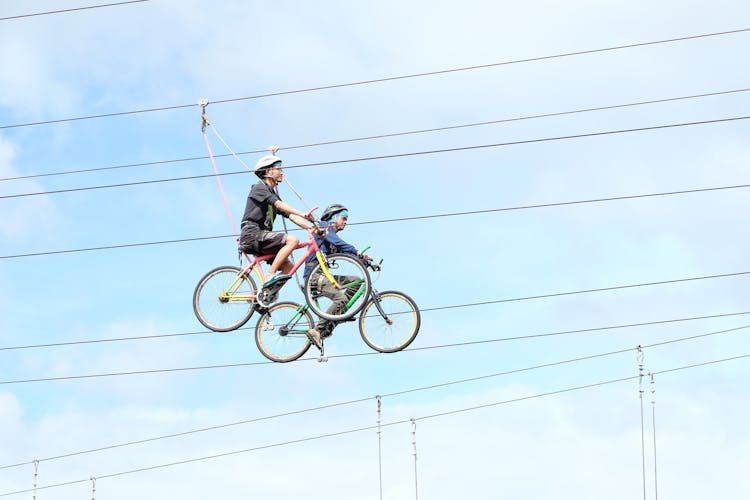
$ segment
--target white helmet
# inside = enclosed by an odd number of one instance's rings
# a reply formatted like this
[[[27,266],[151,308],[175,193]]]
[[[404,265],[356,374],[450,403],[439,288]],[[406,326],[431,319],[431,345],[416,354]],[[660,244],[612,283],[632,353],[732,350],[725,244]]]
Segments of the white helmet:
[[[265,173],[267,169],[276,165],[279,165],[283,162],[280,158],[274,155],[266,155],[258,160],[254,171],[255,175],[262,179],[265,178]]]

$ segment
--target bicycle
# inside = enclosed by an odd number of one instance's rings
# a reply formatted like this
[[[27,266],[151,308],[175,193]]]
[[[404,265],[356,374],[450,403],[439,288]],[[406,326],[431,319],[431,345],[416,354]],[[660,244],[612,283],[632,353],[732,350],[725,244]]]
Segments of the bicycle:
[[[264,274],[260,264],[273,259],[275,255],[250,256],[243,248],[239,248],[240,258],[249,262],[245,267],[221,266],[210,271],[201,278],[193,294],[193,308],[197,318],[206,328],[219,332],[228,332],[243,326],[257,309],[264,312],[273,306],[281,289],[287,280],[259,290],[251,273],[256,274],[262,285],[271,277]],[[316,254],[317,263],[306,279],[302,289],[307,306],[318,316],[334,321],[341,321],[353,317],[364,307],[372,289],[370,275],[360,259],[350,254],[322,254],[313,235],[322,231],[314,220],[313,227],[308,230],[310,240],[299,243],[295,249],[307,248],[306,252],[290,271],[291,276],[304,264],[309,256]],[[350,299],[343,311],[327,312],[332,301],[317,291],[317,279],[320,273],[337,289],[346,289]],[[339,285],[333,274],[352,276],[351,282]]]
[[[373,288],[361,312],[358,322],[359,331],[363,340],[370,348],[383,353],[391,353],[403,350],[414,341],[421,325],[421,314],[415,302],[407,295],[398,291],[378,292]],[[265,310],[257,321],[255,332],[255,341],[260,352],[267,358],[276,362],[288,362],[296,360],[306,353],[312,343],[306,333],[316,325],[306,304],[301,305],[293,302],[280,302]],[[366,262],[367,266],[376,271],[380,271],[380,264]],[[319,361],[326,361],[324,349],[322,349]],[[321,343],[324,347],[325,338],[321,337]]]

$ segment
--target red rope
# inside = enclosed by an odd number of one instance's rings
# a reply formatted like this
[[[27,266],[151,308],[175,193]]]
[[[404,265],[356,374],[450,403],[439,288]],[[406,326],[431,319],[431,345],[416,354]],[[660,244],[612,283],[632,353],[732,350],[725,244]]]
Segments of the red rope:
[[[239,236],[234,223],[233,218],[223,186],[220,178],[207,136],[204,130],[203,132],[203,136],[213,168],[215,176],[217,180],[219,187],[226,211],[232,227],[233,234],[237,237]]]

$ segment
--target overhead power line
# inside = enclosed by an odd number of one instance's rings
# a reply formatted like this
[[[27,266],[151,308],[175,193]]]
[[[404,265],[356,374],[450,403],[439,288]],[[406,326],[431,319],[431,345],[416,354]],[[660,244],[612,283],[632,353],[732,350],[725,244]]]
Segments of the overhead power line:
[[[99,474],[95,476],[97,480],[111,478],[170,467],[220,458],[272,448],[307,442],[404,424],[424,420],[444,417],[524,401],[619,383],[638,379],[640,375],[634,375],[565,388],[546,392],[472,406],[449,410],[391,422],[311,436],[253,447],[171,462],[106,474]],[[654,376],[671,373],[748,358],[750,354],[743,354],[736,356],[676,367],[660,371],[653,372]],[[0,493],[0,497],[13,495],[89,482],[91,478],[40,486],[30,489]]]
[[[12,20],[15,19],[32,17],[45,15],[65,13],[94,9],[98,8],[118,6],[129,4],[140,3],[149,1],[151,0],[132,0],[113,3],[96,5],[52,11],[42,12],[27,14],[5,17],[0,18],[0,21]]]
[[[612,135],[700,125],[734,122],[749,119],[750,115],[735,117],[671,124],[597,132],[524,140],[440,149],[366,157],[284,166],[286,170],[297,168],[305,168],[339,164],[410,157],[422,155],[437,154],[527,144]],[[179,181],[203,179],[215,177],[216,173],[199,175],[160,179],[94,186],[5,195],[0,196],[0,199],[7,199],[33,196],[57,194],[95,190],[146,185]],[[247,174],[247,170],[220,173],[219,175],[223,176]]]
[[[523,397],[499,402],[480,405],[461,409],[438,413],[420,417],[417,419],[422,420],[430,418],[440,417],[470,411],[487,408],[499,405],[513,402],[517,402],[534,398],[560,394],[562,393],[601,386],[619,382],[638,379],[641,376],[637,375],[617,379],[580,386],[572,388],[549,392],[532,396]],[[698,363],[676,367],[664,370],[652,372],[654,375],[658,375],[702,367],[730,361],[734,361],[750,357],[750,353]]]
[[[682,195],[725,190],[749,188],[750,184],[722,186],[663,192],[628,195],[621,196],[536,204],[448,213],[405,217],[359,222],[354,222],[347,224],[351,226],[411,221],[458,216],[473,215],[543,208],[547,208],[635,199],[668,196]],[[233,234],[223,235],[205,236],[177,239],[135,243],[130,243],[64,250],[56,250],[19,254],[0,256],[0,259],[8,259],[94,251],[99,251],[129,248],[201,241],[216,239],[236,238]],[[291,232],[303,230],[300,229],[292,229]]]
[[[750,311],[727,313],[661,320],[646,322],[634,323],[561,331],[550,333],[542,333],[527,335],[519,337],[507,337],[452,344],[438,347],[458,346],[537,338],[580,333],[588,333],[597,331],[619,329],[699,320],[723,318],[750,314]],[[174,337],[211,334],[216,335],[214,331],[202,330],[204,331],[160,334],[153,335],[81,340],[53,343],[0,347],[0,351],[20,350],[41,348],[58,347],[115,342],[149,340]],[[498,302],[485,302],[472,303],[442,306],[427,308],[419,308],[422,313],[459,308],[474,307],[492,305]],[[237,331],[250,330],[254,327],[241,327]]]
[[[642,287],[681,283],[703,280],[750,275],[750,271],[667,280],[643,283],[620,285],[598,288],[544,294],[486,301],[472,304],[474,306],[535,300],[592,293],[629,289]],[[158,369],[78,375],[0,381],[0,385],[87,379],[119,376],[170,373],[215,369],[220,369],[244,367],[272,364],[271,360],[258,362],[240,363]],[[340,358],[355,357],[367,355],[378,355],[379,353],[368,352],[355,354],[328,356],[330,358]],[[483,342],[472,342],[433,346],[429,349],[459,346]],[[445,310],[458,307],[467,307],[463,306],[445,306],[438,309]],[[517,338],[510,339],[500,339],[497,341],[521,340]],[[418,350],[411,347],[410,351]],[[437,307],[430,310],[438,310]]]
[[[621,354],[642,349],[656,347],[708,337],[750,328],[750,325],[685,337],[677,338],[666,341],[589,355],[499,372],[406,389],[389,393],[379,394],[379,398],[386,398],[456,385],[525,372]],[[355,404],[372,400],[375,397],[371,396],[351,400],[338,402],[249,419],[194,429],[186,431],[125,442],[36,459],[37,462],[45,462],[124,447],[222,429],[279,418]],[[8,465],[0,466],[0,470],[17,467],[34,463],[34,461],[27,461]]]
[[[583,333],[606,330],[636,327],[708,319],[723,318],[750,314],[750,311],[737,312],[660,320],[648,322],[633,323],[564,331],[560,332],[535,334],[518,337],[482,340],[469,342],[471,344],[489,343],[503,341],[537,338],[578,333]],[[102,338],[50,343],[0,347],[0,351],[20,350],[41,348],[58,347],[115,342],[149,340],[176,337],[211,334],[217,333],[207,330],[202,331],[160,334],[152,335],[109,338]],[[493,305],[493,302],[479,302],[424,308],[420,308],[421,313],[459,308]],[[253,327],[243,327],[236,330],[243,331],[253,329]],[[466,345],[462,343],[457,345]]]
[[[738,89],[650,100],[556,112],[470,123],[399,132],[387,133],[362,137],[322,141],[299,145],[282,146],[281,149],[288,150],[364,141],[444,131],[514,122],[599,111],[692,99],[740,93],[750,91],[750,88]],[[23,175],[14,177],[0,178],[0,182],[43,177],[95,172],[158,165],[210,159],[208,156],[194,156],[175,159],[160,160],[111,166]],[[257,154],[266,152],[268,148],[260,149],[235,153],[237,155]],[[232,152],[214,155],[215,158],[220,158],[233,156]]]
[[[221,239],[235,236],[231,235],[223,235],[200,237],[149,242],[136,243],[113,245],[86,248],[65,250],[30,253],[4,256],[0,256],[0,259],[6,259],[48,255],[72,253],[91,251],[98,251],[137,247],[189,242],[202,241],[214,239]]]
[[[694,35],[614,46],[542,56],[478,65],[440,70],[352,82],[312,87],[294,90],[280,91],[243,97],[224,99],[212,101],[212,104],[228,103],[256,99],[342,88],[424,77],[510,65],[583,55],[640,47],[736,34],[750,31],[750,27],[732,30]],[[196,103],[159,107],[136,110],[43,121],[5,125],[0,126],[0,129],[6,129],[84,120],[136,114],[196,107],[201,106]]]

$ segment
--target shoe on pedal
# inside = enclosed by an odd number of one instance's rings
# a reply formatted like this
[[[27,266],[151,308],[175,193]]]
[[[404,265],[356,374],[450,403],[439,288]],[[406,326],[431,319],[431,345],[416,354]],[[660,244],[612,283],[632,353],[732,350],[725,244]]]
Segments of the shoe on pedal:
[[[276,274],[263,284],[262,288],[267,288],[271,286],[283,283],[287,280],[291,278],[291,275],[281,274]]]
[[[316,329],[310,329],[306,334],[307,336],[314,345],[322,352],[322,348],[321,335]]]

